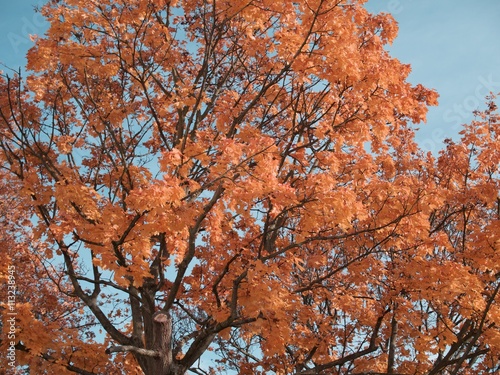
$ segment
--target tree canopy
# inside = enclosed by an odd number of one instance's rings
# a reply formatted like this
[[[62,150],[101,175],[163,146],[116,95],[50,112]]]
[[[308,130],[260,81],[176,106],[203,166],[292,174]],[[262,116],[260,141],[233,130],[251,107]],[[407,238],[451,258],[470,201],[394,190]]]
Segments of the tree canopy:
[[[437,104],[437,93],[407,80],[411,68],[390,56],[385,47],[395,39],[398,25],[389,14],[369,14],[361,0],[230,1],[222,0],[51,0],[40,10],[51,26],[28,53],[27,74],[3,73],[0,79],[0,172],[2,277],[7,280],[14,265],[16,285],[16,366],[37,374],[130,374],[161,375],[237,373],[294,375],[349,374],[492,374],[499,370],[500,342],[500,277],[499,118],[493,95],[472,123],[464,127],[459,141],[449,140],[439,156],[421,152],[414,138],[414,124],[424,121],[428,106]],[[11,343],[4,333],[1,343],[3,357]],[[7,290],[1,289],[2,307],[7,312]]]

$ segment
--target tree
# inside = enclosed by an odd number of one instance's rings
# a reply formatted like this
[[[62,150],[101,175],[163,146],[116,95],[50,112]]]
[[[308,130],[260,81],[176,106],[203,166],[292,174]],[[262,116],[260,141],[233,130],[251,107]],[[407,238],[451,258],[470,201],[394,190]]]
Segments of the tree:
[[[450,143],[438,160],[418,150],[411,125],[424,120],[428,105],[436,105],[437,93],[406,81],[411,68],[390,57],[383,47],[395,38],[398,27],[390,15],[370,15],[361,1],[323,0],[301,1],[96,1],[53,0],[41,9],[51,26],[28,53],[28,76],[3,74],[0,84],[1,157],[4,189],[21,208],[15,211],[22,220],[20,236],[6,236],[6,246],[19,277],[16,347],[20,364],[37,374],[215,374],[227,370],[242,374],[493,374],[499,356],[498,263],[498,120],[493,103],[478,121],[467,128],[460,144]],[[201,357],[209,351],[217,360],[217,368],[209,368]],[[5,233],[15,233],[17,219],[6,220]]]

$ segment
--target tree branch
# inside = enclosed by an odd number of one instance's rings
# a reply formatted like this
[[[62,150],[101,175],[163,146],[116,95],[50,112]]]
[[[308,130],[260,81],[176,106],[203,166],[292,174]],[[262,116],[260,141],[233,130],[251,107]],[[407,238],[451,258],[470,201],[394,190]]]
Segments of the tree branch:
[[[106,350],[106,354],[119,353],[124,353],[128,352],[133,353],[144,356],[153,357],[159,357],[160,355],[157,351],[153,350],[143,349],[145,348],[139,348],[135,346],[125,345],[120,345],[116,346],[113,346],[107,349]]]

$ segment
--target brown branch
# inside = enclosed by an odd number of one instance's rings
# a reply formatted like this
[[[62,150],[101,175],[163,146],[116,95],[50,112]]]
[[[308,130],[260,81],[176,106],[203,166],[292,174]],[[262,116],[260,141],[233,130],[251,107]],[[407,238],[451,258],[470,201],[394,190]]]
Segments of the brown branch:
[[[125,345],[120,345],[116,346],[113,346],[105,350],[106,354],[119,353],[126,353],[128,352],[136,354],[143,356],[152,357],[159,357],[160,355],[158,351],[145,349],[143,348],[139,348],[135,346]]]
[[[378,318],[372,334],[370,338],[369,346],[366,348],[357,352],[343,357],[331,362],[320,365],[318,365],[311,369],[304,370],[297,373],[299,375],[317,375],[324,371],[344,364],[353,361],[358,358],[374,352],[378,350],[376,343],[378,337],[378,333],[382,324],[382,322],[385,316],[390,310],[386,310],[383,315]]]
[[[188,251],[179,265],[175,281],[172,285],[167,299],[164,304],[163,308],[164,312],[170,309],[174,302],[181,285],[182,281],[190,263],[195,254],[195,244],[196,236],[203,222],[207,215],[217,202],[224,192],[224,188],[221,183],[210,200],[204,208],[201,214],[194,225],[190,229]]]
[[[49,354],[45,353],[35,355],[54,365],[60,366],[65,368],[70,371],[76,373],[80,375],[98,375],[97,373],[91,372],[70,364],[63,364],[53,356]],[[23,344],[19,342],[15,345],[15,349],[26,353],[30,353],[31,349],[27,347]]]
[[[393,314],[391,322],[391,332],[389,340],[389,350],[388,357],[387,374],[394,374],[395,353],[396,345],[395,347],[395,342],[397,331],[397,327],[398,323],[396,319],[396,311],[394,311]]]

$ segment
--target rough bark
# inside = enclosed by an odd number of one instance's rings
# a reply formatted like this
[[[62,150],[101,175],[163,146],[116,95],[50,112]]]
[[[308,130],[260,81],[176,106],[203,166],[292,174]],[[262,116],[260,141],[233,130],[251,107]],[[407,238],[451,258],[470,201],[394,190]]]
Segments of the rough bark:
[[[145,370],[146,375],[174,375],[178,373],[174,370],[172,354],[172,320],[169,314],[161,310],[154,314],[153,319],[153,350],[159,353],[159,357],[151,357],[148,362],[149,368]]]

